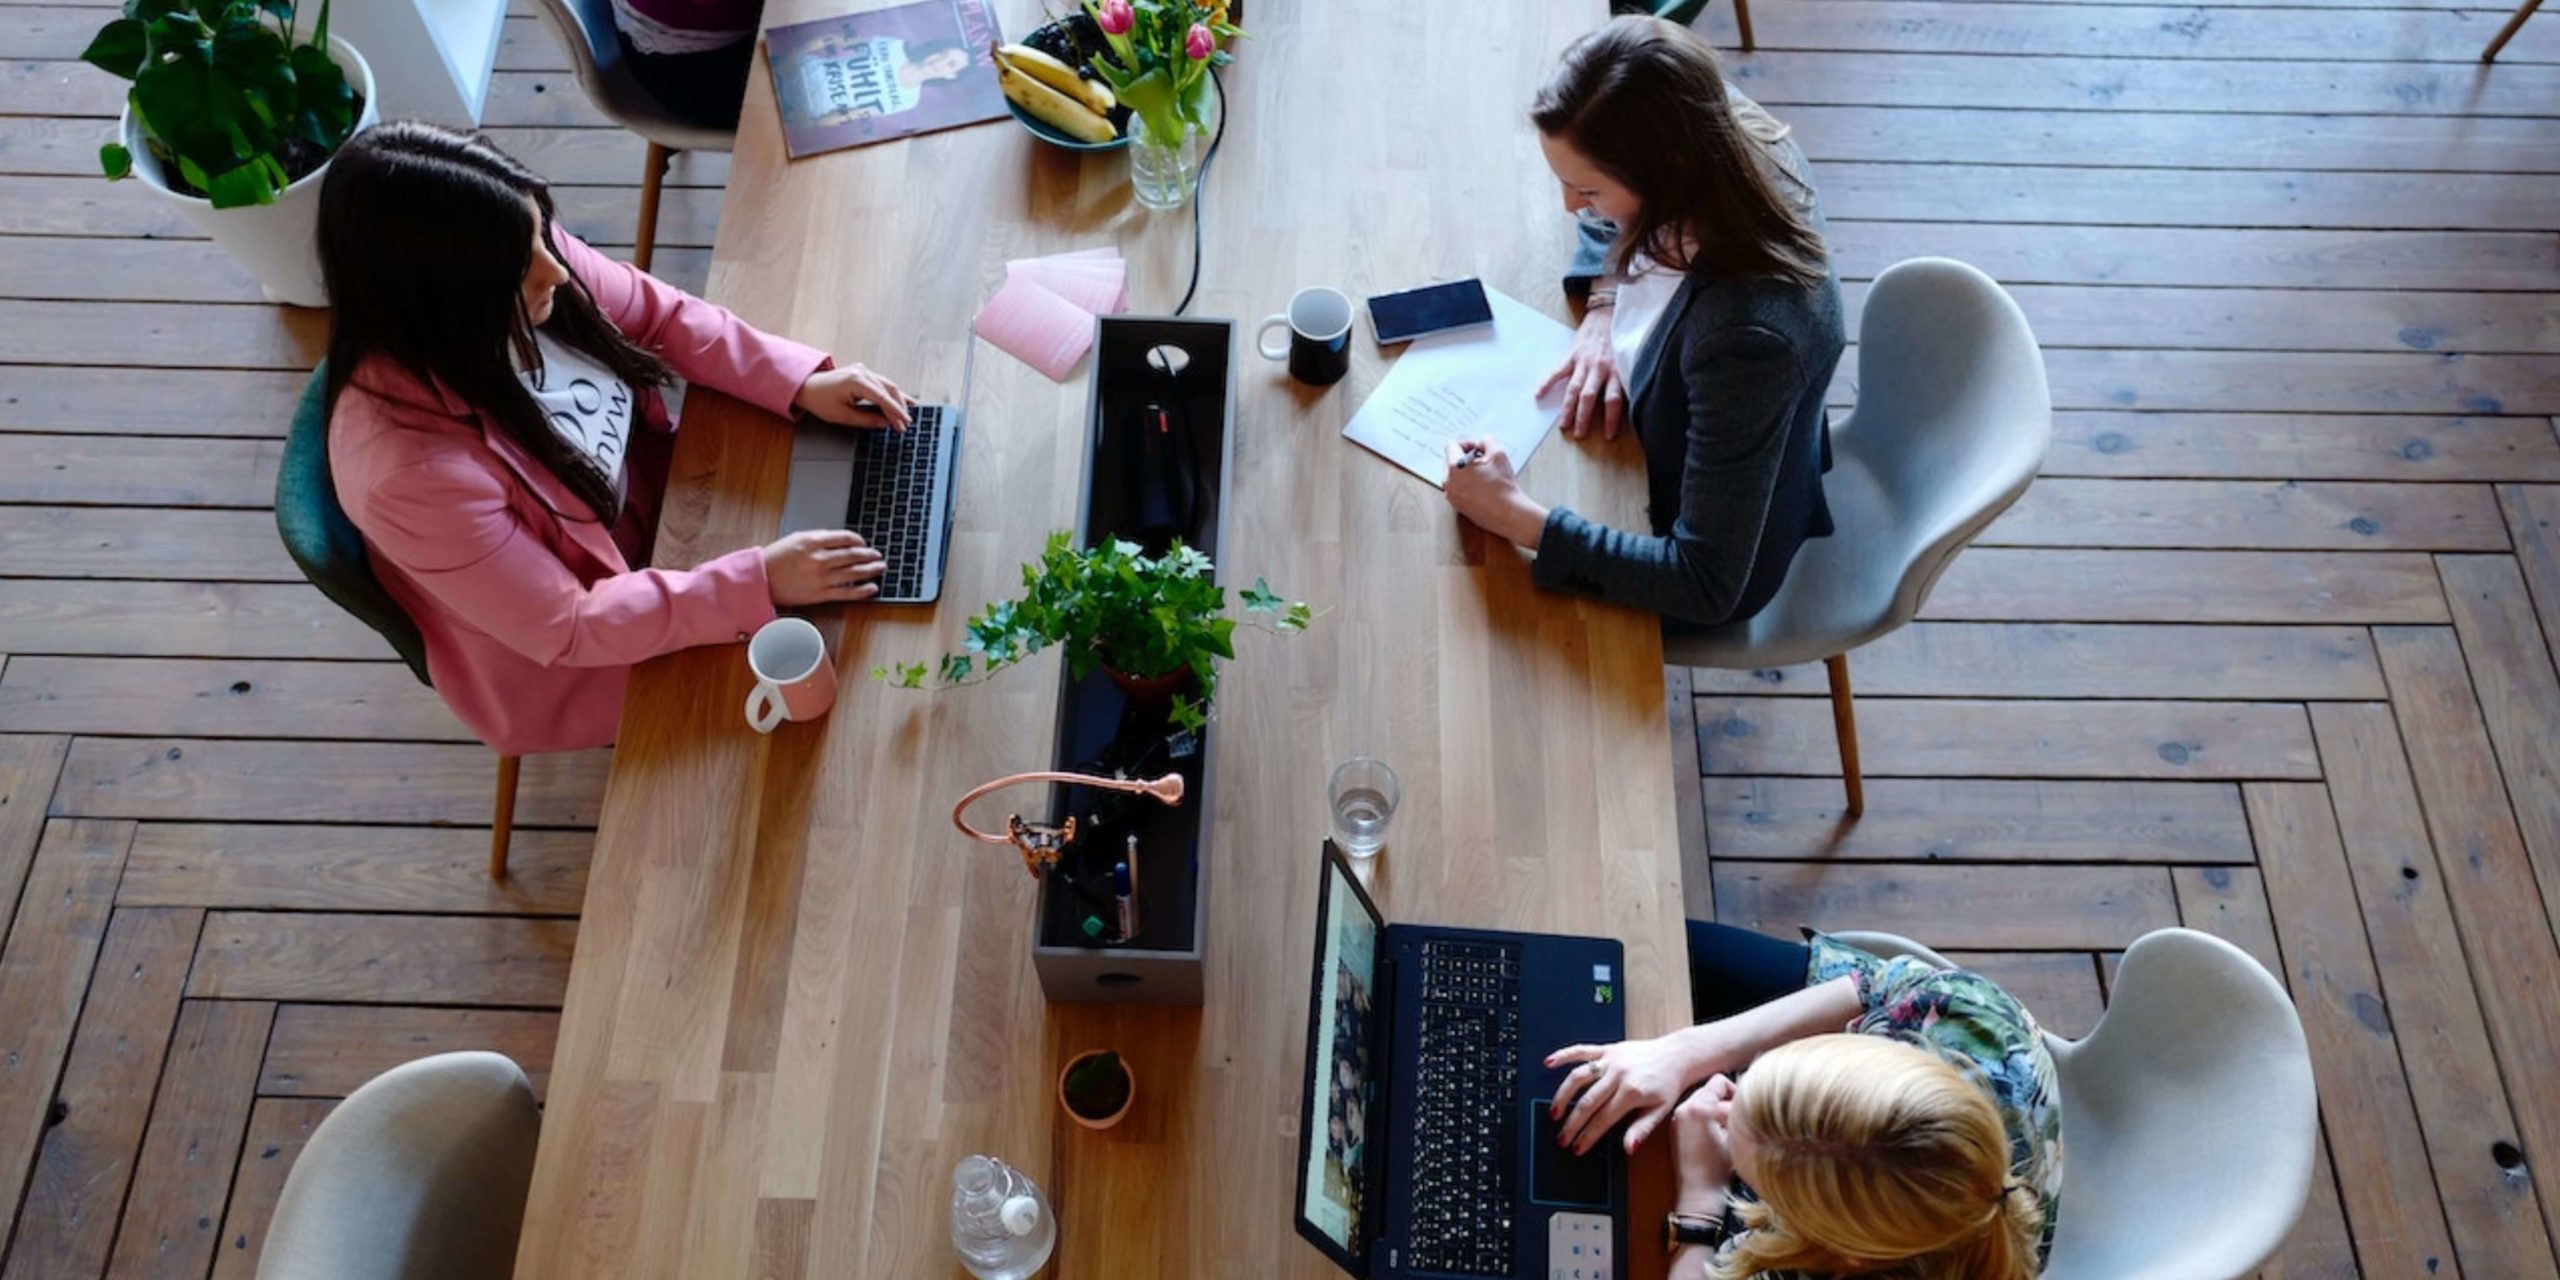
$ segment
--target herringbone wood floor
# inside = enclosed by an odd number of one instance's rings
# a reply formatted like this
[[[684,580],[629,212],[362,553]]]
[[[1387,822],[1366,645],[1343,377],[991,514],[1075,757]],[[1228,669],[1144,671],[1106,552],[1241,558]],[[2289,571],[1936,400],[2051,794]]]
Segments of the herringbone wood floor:
[[[2046,344],[2059,414],[2047,476],[1942,582],[1921,624],[1855,657],[1871,809],[1842,830],[1819,671],[1672,673],[1672,748],[1699,785],[1687,802],[1693,910],[1748,925],[1893,928],[1961,954],[2073,1033],[2100,1015],[2114,956],[2143,931],[2179,922],[2231,936],[2285,976],[2301,1004],[2324,1090],[2324,1167],[2310,1213],[2273,1269],[2288,1275],[2554,1277],[2560,1189],[2535,1173],[2560,1153],[2560,938],[2560,684],[2550,645],[2560,614],[2560,18],[2529,27],[2493,70],[2473,60],[2502,15],[2459,0],[2157,6],[2101,0],[1763,0],[1741,83],[1796,127],[1817,166],[1853,308],[1884,265],[1923,253],[1971,260],[2011,285]],[[88,177],[119,86],[73,60],[108,10],[0,0],[0,930],[0,1278],[251,1273],[261,1223],[303,1135],[350,1088],[390,1063],[447,1047],[495,1046],[541,1073],[574,940],[602,754],[529,761],[511,883],[480,874],[491,760],[369,635],[300,583],[270,531],[276,444],[325,322],[260,304],[249,281],[147,194]],[[555,179],[569,224],[599,245],[628,241],[641,148],[592,112],[538,19],[512,20],[488,116],[497,139]],[[700,287],[725,166],[700,155],[679,161],[661,225],[661,274]],[[1704,25],[1730,48],[1730,11],[1719,1]]]

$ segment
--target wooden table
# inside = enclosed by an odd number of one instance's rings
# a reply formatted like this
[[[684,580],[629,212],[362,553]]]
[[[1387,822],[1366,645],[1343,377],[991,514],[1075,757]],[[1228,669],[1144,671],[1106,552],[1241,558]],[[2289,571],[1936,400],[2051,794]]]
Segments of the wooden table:
[[[1375,753],[1400,771],[1405,799],[1372,883],[1392,919],[1612,935],[1625,941],[1630,1032],[1654,1035],[1686,1021],[1682,899],[1658,636],[1652,618],[1534,590],[1522,557],[1461,527],[1436,491],[1337,437],[1383,368],[1365,336],[1346,382],[1305,390],[1251,352],[1250,324],[1306,283],[1364,293],[1469,273],[1556,315],[1570,228],[1523,111],[1558,48],[1602,19],[1602,3],[1280,0],[1247,6],[1253,36],[1228,74],[1230,125],[1206,190],[1207,258],[1194,315],[1238,317],[1238,466],[1225,581],[1270,583],[1329,610],[1307,635],[1246,635],[1222,685],[1206,1005],[1184,1010],[1047,1005],[1027,957],[1034,888],[1011,853],[965,841],[946,820],[951,800],[985,777],[1048,765],[1057,674],[1049,659],[978,688],[927,696],[869,684],[873,664],[939,654],[978,603],[1010,594],[1047,531],[1072,525],[1086,397],[990,349],[979,351],[951,569],[937,609],[862,608],[829,620],[846,692],[830,718],[758,738],[740,723],[748,678],[738,646],[687,651],[636,672],[601,822],[518,1265],[523,1278],[959,1275],[946,1235],[951,1169],[967,1153],[991,1152],[1030,1171],[1059,1205],[1058,1277],[1325,1276],[1330,1267],[1292,1228],[1310,945],[1327,772],[1342,756]],[[1133,310],[1169,310],[1189,270],[1190,218],[1135,207],[1122,156],[1076,157],[1003,122],[787,164],[764,71],[750,87],[709,292],[752,322],[861,358],[929,397],[958,393],[967,319],[1013,257],[1115,243],[1131,258]],[[785,484],[789,433],[767,416],[699,391],[687,411],[658,559],[681,566],[773,535]],[[1636,452],[1553,439],[1527,474],[1533,492],[1607,519],[1638,521],[1643,487]],[[1120,1129],[1095,1135],[1066,1122],[1053,1098],[1059,1064],[1084,1047],[1118,1047],[1133,1065],[1140,1102]],[[825,16],[846,0],[775,0],[772,24]],[[1005,0],[1005,30],[1028,31],[1036,5]],[[1639,1180],[1657,1210],[1663,1171],[1646,1161]],[[1633,1254],[1659,1268],[1645,1218]]]

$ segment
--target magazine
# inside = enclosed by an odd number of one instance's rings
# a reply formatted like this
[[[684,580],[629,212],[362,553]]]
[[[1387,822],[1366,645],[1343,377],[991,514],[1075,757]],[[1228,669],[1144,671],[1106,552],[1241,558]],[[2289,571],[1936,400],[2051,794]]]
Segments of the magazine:
[[[986,0],[919,0],[915,3],[774,28],[764,36],[787,148],[794,158],[995,119],[1008,114],[991,51],[1002,40]]]

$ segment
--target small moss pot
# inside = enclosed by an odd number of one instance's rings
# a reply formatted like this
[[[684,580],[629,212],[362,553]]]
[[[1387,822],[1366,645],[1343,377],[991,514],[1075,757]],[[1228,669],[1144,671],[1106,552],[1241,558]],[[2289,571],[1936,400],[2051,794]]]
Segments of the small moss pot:
[[[1089,1050],[1072,1057],[1061,1070],[1058,1086],[1058,1096],[1061,1109],[1076,1123],[1086,1128],[1098,1131],[1111,1129],[1123,1121],[1134,1103],[1135,1095],[1134,1075],[1124,1057],[1119,1059],[1119,1069],[1127,1087],[1118,1107],[1106,1116],[1095,1118],[1080,1112],[1070,1100],[1067,1082],[1076,1071],[1090,1060],[1104,1056],[1109,1051]]]

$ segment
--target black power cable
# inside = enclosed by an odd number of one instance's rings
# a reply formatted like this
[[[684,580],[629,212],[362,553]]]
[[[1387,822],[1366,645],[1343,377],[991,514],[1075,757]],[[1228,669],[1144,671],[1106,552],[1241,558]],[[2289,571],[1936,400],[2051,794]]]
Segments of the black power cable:
[[[1220,120],[1196,174],[1192,201],[1193,215],[1194,250],[1188,284],[1180,302],[1171,314],[1178,317],[1186,313],[1194,298],[1199,284],[1204,247],[1202,202],[1206,176],[1222,141],[1228,114],[1222,79],[1213,67],[1209,73],[1217,93]]]

